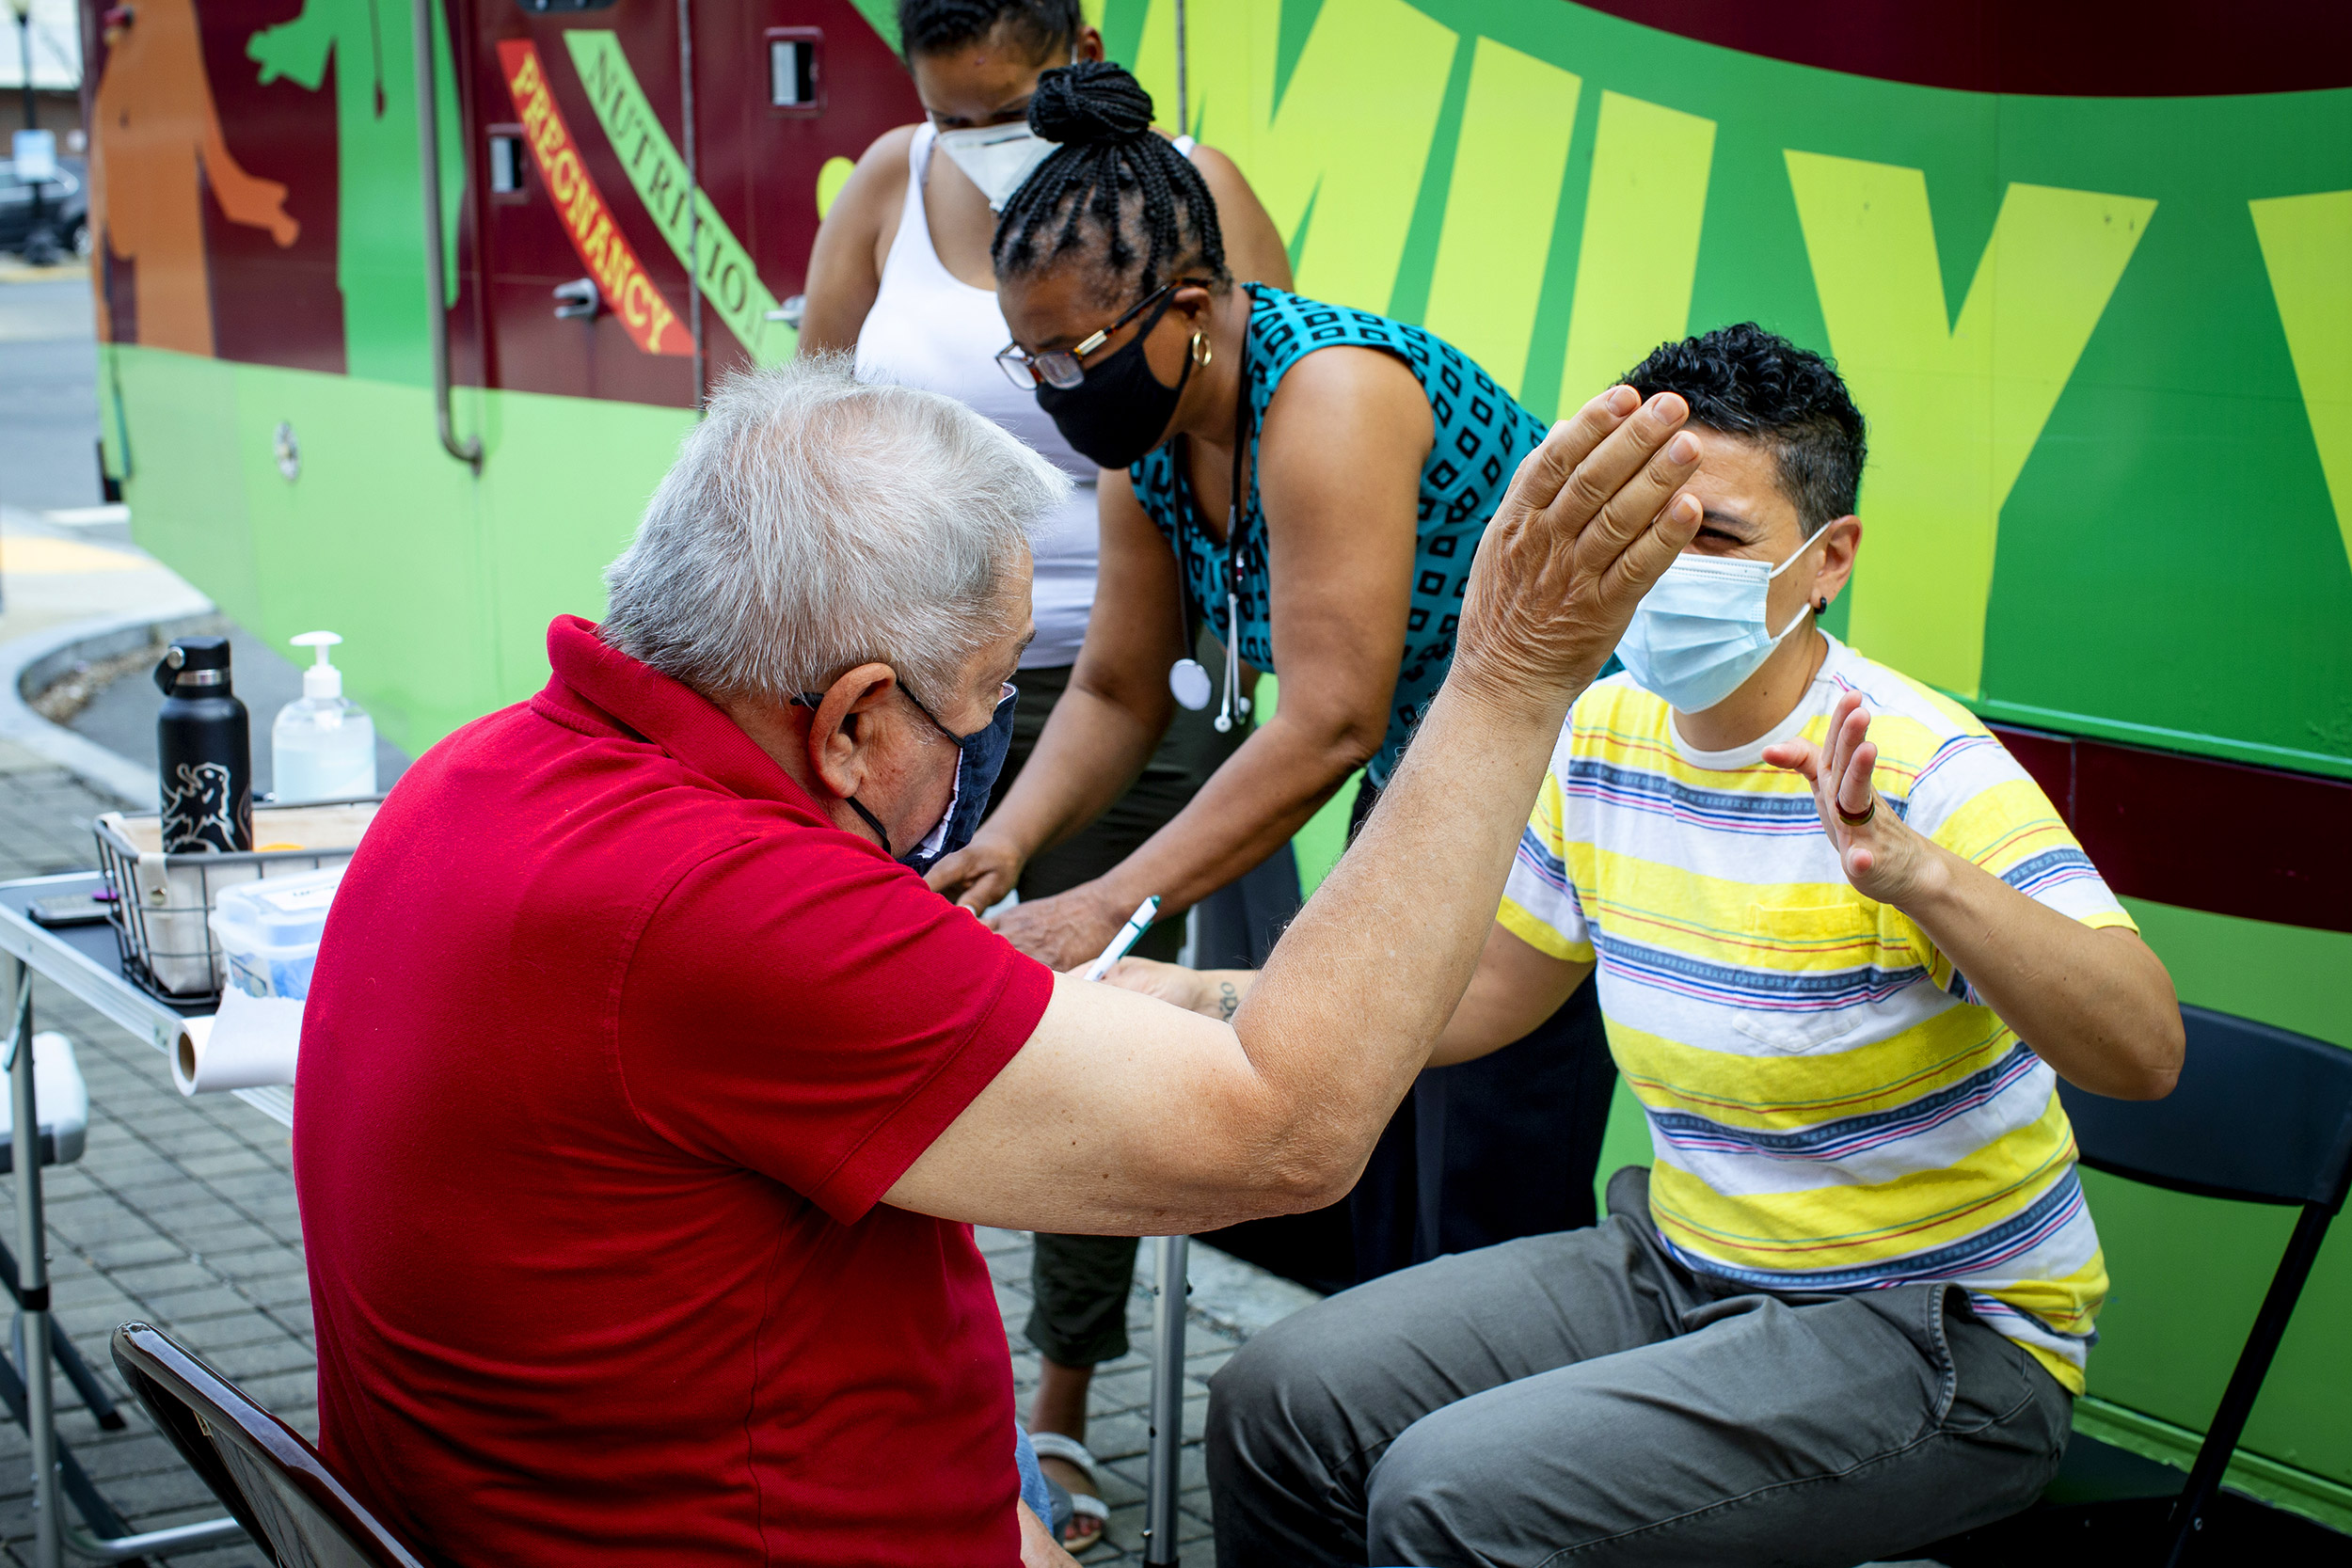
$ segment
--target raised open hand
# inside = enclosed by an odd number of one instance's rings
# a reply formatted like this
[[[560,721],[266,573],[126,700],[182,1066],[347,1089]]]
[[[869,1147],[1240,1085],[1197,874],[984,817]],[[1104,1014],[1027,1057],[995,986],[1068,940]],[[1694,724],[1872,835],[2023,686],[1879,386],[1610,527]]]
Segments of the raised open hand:
[[[1699,445],[1680,431],[1690,413],[1682,398],[1664,392],[1644,404],[1631,388],[1619,386],[1595,399],[1554,429],[1521,464],[1479,547],[1469,586],[1456,658],[1457,673],[1492,690],[1526,693],[1579,690],[1592,679],[1617,642],[1642,596],[1696,533],[1703,509],[1679,488],[1697,470]]]
[[[1841,695],[1832,712],[1824,746],[1804,738],[1777,743],[1764,749],[1764,761],[1801,774],[1811,784],[1820,819],[1836,848],[1848,881],[1867,897],[1903,910],[1935,870],[1936,847],[1913,830],[1878,796],[1873,783],[1877,746],[1867,738],[1871,718],[1859,692]]]

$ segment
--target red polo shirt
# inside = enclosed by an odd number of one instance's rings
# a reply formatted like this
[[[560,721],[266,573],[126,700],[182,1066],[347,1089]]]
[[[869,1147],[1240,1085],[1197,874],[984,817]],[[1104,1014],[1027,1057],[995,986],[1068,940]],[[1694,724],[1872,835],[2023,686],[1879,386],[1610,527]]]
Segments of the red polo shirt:
[[[537,697],[468,725],[427,752],[394,790],[341,884],[306,1009],[294,1154],[318,1339],[322,1447],[328,1461],[415,1548],[462,1563],[1010,1564],[1018,1560],[1012,1386],[1000,1310],[968,1227],[879,1205],[877,1200],[1019,1050],[1046,1007],[1052,976],[863,839],[843,832],[716,707],[564,617],[549,628],[553,678]]]

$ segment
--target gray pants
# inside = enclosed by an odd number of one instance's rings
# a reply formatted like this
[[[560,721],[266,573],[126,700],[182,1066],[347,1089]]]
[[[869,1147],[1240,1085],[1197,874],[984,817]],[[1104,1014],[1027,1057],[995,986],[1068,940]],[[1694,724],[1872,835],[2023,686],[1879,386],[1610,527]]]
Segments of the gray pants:
[[[1647,1171],[1629,1168],[1612,1180],[1604,1224],[1438,1259],[1332,1297],[1259,1335],[1213,1380],[1206,1442],[1220,1566],[1361,1565],[1814,1564],[1836,1568],[1895,1556],[2030,1504],[2056,1470],[2070,1431],[2072,1398],[2026,1351],[1974,1319],[1957,1287],[1923,1284],[1846,1296],[1775,1297],[1693,1276],[1664,1253],[1646,1219]]]

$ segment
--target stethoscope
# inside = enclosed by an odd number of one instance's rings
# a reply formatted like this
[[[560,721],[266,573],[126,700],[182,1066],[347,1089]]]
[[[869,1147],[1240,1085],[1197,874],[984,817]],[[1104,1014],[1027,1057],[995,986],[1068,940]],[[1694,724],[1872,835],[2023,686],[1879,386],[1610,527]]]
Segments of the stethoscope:
[[[1213,725],[1219,734],[1231,733],[1237,720],[1247,720],[1251,711],[1250,700],[1240,692],[1238,580],[1244,554],[1241,539],[1242,471],[1253,425],[1248,379],[1248,344],[1246,332],[1240,370],[1226,538],[1228,617],[1225,640],[1226,663],[1221,706]],[[1176,480],[1180,501],[1175,540],[1184,645],[1188,646],[1201,619],[1196,612],[1191,590],[1186,529],[1195,522],[1195,505],[1188,479],[1188,450],[1176,452]],[[1200,711],[1209,705],[1211,680],[1203,666],[1187,653],[1169,668],[1168,683],[1176,703],[1190,711]]]

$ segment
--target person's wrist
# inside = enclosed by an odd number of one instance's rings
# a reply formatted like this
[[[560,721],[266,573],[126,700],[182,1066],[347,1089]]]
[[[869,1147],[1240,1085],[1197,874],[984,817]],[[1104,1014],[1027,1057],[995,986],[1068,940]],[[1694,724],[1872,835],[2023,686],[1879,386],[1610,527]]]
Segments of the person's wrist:
[[[1932,922],[1949,905],[1958,883],[1952,852],[1905,826],[1903,832],[1908,841],[1902,847],[1903,861],[1900,891],[1885,901],[1922,926]],[[1882,796],[1880,809],[1887,809]]]
[[[993,818],[977,829],[967,848],[986,854],[1009,859],[1017,869],[1025,866],[1032,852],[1030,847],[1016,832],[1001,826]]]
[[[1187,983],[1188,990],[1184,1004],[1186,1010],[1205,1016],[1216,1017],[1217,976],[1212,972],[1185,971],[1190,977]]]
[[[1231,1022],[1256,977],[1253,971],[1222,971],[1203,974],[1204,986],[1210,1011],[1222,1022]]]
[[[1125,922],[1149,894],[1127,895],[1114,876],[1106,875],[1071,889],[1070,894],[1081,898],[1091,918],[1102,929],[1103,940],[1107,941]]]
[[[1548,737],[1555,736],[1569,707],[1590,680],[1547,682],[1523,670],[1504,666],[1492,659],[1459,651],[1444,684],[1454,690],[1460,700],[1492,723],[1535,731]]]

